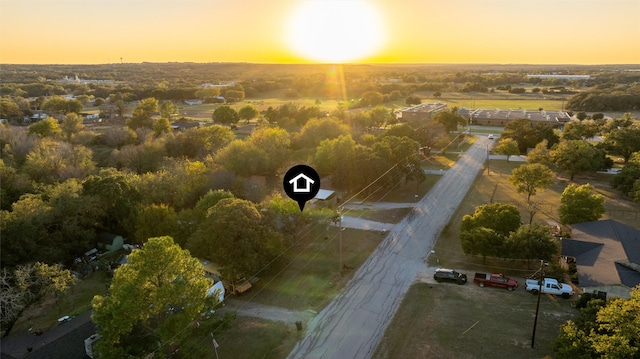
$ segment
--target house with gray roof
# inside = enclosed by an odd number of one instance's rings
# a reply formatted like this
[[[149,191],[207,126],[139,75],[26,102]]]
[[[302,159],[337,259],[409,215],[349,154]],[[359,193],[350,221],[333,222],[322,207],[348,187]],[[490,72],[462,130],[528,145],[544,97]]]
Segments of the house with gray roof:
[[[628,298],[632,288],[640,285],[640,230],[610,219],[576,224],[571,226],[572,237],[562,239],[562,256],[566,259],[575,261],[577,269],[579,285],[586,292],[600,291],[607,292],[608,296]]]

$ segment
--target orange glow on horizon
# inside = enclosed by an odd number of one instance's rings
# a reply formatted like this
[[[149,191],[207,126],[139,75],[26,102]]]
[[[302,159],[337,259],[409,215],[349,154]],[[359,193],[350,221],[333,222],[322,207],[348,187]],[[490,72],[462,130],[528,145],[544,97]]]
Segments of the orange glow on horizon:
[[[578,2],[574,0],[523,0],[516,2],[501,1],[451,0],[414,1],[401,4],[391,0],[356,0],[374,8],[385,28],[378,51],[363,51],[358,55],[345,56],[350,47],[329,57],[311,56],[291,47],[286,35],[289,17],[296,7],[314,0],[246,0],[242,2],[208,2],[200,0],[169,0],[151,4],[145,0],[130,0],[126,2],[96,0],[88,7],[84,2],[65,0],[0,0],[0,63],[67,64],[94,64],[122,62],[203,62],[298,63],[415,63],[640,64],[640,0],[595,0]],[[334,19],[325,14],[325,26],[330,27]],[[340,0],[322,0],[338,4]],[[577,22],[582,26],[571,26]]]

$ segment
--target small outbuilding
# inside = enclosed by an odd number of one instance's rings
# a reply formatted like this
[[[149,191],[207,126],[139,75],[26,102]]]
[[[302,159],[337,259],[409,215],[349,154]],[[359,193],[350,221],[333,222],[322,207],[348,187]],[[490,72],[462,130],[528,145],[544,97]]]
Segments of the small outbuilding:
[[[125,240],[122,236],[106,232],[103,232],[98,235],[98,247],[107,251],[114,251],[118,250],[122,248]]]

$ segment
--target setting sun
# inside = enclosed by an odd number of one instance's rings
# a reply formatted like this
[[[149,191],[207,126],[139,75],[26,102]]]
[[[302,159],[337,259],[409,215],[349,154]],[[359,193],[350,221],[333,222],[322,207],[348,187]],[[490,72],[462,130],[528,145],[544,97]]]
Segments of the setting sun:
[[[288,45],[301,56],[309,60],[331,63],[340,63],[356,61],[375,54],[380,48],[384,41],[383,23],[375,8],[369,3],[357,0],[335,1],[322,1],[315,0],[305,2],[296,8],[291,15],[288,23],[287,32]]]

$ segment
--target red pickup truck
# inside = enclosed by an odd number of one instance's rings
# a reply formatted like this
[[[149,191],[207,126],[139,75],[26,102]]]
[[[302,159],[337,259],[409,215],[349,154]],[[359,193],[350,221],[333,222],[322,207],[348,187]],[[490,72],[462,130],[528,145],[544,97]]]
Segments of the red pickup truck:
[[[506,288],[511,291],[515,290],[517,288],[518,284],[517,280],[510,277],[506,277],[500,273],[490,273],[492,274],[484,273],[476,273],[474,279],[474,283],[477,283],[479,287],[491,286],[495,287]]]

